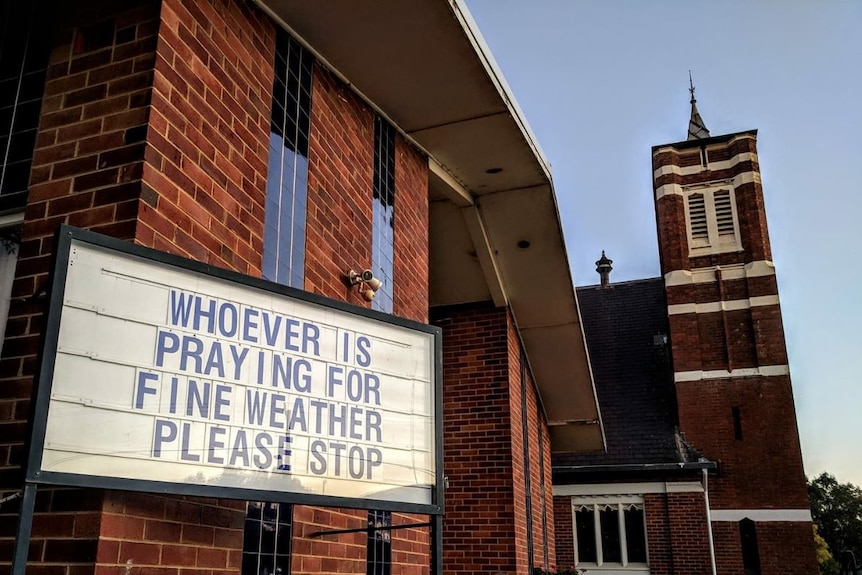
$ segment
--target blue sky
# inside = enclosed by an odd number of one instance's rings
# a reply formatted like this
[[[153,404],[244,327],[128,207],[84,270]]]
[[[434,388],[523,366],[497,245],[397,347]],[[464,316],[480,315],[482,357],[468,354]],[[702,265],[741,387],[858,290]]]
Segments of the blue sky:
[[[769,227],[777,272],[806,473],[810,476],[827,470],[843,481],[862,485],[862,324],[862,111],[859,101],[862,93],[862,3],[856,0],[790,1],[616,0],[466,0],[470,10],[551,165],[576,285],[597,284],[594,262],[604,248],[614,261],[613,281],[659,276],[652,201],[650,146],[685,140],[689,112],[688,71],[692,70],[700,114],[713,135],[756,128]]]

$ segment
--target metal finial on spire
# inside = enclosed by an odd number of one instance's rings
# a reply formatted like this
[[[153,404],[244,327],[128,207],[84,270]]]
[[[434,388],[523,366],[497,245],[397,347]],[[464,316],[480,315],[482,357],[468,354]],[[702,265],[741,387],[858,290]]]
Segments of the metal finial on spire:
[[[695,89],[693,83],[690,70],[689,69],[690,87],[689,89],[691,96],[690,102],[691,106],[691,114],[689,123],[687,140],[692,140],[704,138],[708,138],[710,134],[703,121],[696,106]]]
[[[691,70],[689,70],[690,87],[689,89],[691,96],[690,104],[691,103],[693,104],[696,103],[695,93],[695,89],[693,85],[692,75],[691,74]]]

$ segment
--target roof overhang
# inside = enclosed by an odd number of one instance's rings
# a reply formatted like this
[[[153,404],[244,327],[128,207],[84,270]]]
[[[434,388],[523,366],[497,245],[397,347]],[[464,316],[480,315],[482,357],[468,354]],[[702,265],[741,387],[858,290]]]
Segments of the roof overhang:
[[[430,157],[431,306],[439,306],[488,301],[511,309],[551,427],[552,448],[555,452],[603,449],[604,435],[548,164],[465,6],[461,0],[402,0],[305,2],[296,0],[256,0],[368,103]]]
[[[629,478],[639,478],[643,480],[653,477],[669,477],[685,475],[701,475],[704,470],[710,473],[715,474],[719,472],[720,467],[718,462],[704,459],[694,462],[675,462],[647,464],[634,464],[567,466],[553,466],[552,482],[555,486],[568,485],[581,485],[595,481],[600,482],[610,476],[618,480]]]
[[[758,129],[744,131],[689,140],[686,140],[674,143],[656,145],[652,146],[653,155],[662,150],[667,149],[675,149],[679,150],[693,148],[698,148],[708,146],[715,144],[723,144],[740,137],[746,137],[757,138]]]

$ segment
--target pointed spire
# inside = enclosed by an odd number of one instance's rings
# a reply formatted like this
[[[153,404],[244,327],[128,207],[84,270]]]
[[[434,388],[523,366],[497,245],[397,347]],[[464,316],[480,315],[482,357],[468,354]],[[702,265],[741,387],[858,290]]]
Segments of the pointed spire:
[[[691,115],[688,130],[687,140],[692,140],[704,138],[708,138],[710,135],[709,131],[706,127],[700,115],[696,105],[695,90],[691,75],[691,71],[689,71],[690,83],[690,87],[689,89],[691,96],[690,102],[691,106]]]

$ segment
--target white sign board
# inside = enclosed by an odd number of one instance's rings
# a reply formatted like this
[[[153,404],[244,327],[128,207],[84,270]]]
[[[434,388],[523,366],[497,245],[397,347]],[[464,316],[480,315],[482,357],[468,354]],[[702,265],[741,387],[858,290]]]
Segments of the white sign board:
[[[39,472],[89,476],[430,505],[436,483],[435,408],[435,333],[376,319],[367,314],[292,297],[73,239],[70,246]]]

